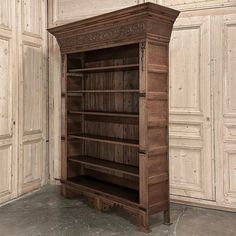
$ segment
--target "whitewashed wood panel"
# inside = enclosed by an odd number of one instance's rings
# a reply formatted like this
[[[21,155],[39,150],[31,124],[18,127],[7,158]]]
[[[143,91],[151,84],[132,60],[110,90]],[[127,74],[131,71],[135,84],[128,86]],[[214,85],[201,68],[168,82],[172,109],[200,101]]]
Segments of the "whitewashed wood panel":
[[[130,6],[135,5],[139,3],[139,0],[103,0],[102,2],[98,1],[89,0],[85,1],[65,0],[51,0],[53,1],[49,1],[51,13],[51,25],[63,24],[64,23],[70,21],[87,18],[93,16],[100,14],[106,13],[112,11]]]
[[[172,187],[179,188],[191,191],[202,191],[202,165],[203,167],[201,149],[186,147],[172,147],[170,151],[171,162],[170,167],[170,179]]]
[[[22,19],[23,33],[27,33],[32,34],[36,36],[40,36],[42,32],[42,15],[41,0],[22,0]]]
[[[11,28],[11,15],[12,17],[11,12],[12,12],[11,10],[13,6],[12,1],[6,0],[1,0],[0,3],[0,28]]]
[[[43,52],[41,46],[35,45],[29,44],[31,45],[24,44],[23,47],[23,101],[24,101],[23,105],[23,109],[24,113],[23,116],[24,130],[24,134],[30,133],[41,132],[42,134],[42,122],[43,116],[42,108],[44,96],[43,91],[43,83],[42,79],[43,73],[43,65],[42,67],[43,59]]]
[[[227,15],[223,17],[223,26],[222,30],[223,38],[221,43],[225,51],[222,51],[223,62],[222,77],[223,75],[222,86],[219,88],[222,89],[223,109],[223,113],[221,117],[224,131],[222,139],[224,140],[223,153],[223,181],[224,201],[228,204],[234,204],[236,207],[236,142],[235,135],[236,113],[236,95],[235,91],[236,85],[236,74],[235,70],[236,64],[236,14],[232,15]]]
[[[236,85],[236,72],[235,68],[236,64],[236,22],[230,23],[226,23],[225,21],[224,30],[224,42],[226,49],[226,55],[225,66],[225,81],[224,86],[225,84],[224,103],[224,113],[226,116],[229,115],[236,116],[236,95],[235,91]]]
[[[12,150],[11,145],[3,145],[5,146],[0,146],[0,199],[11,194],[12,190],[12,183],[11,185],[12,178],[11,176],[13,171],[12,166]]]
[[[22,193],[29,192],[35,189],[35,188],[39,188],[41,185],[43,171],[42,166],[43,168],[43,157],[42,159],[43,153],[43,149],[42,140],[40,139],[41,140],[36,140],[28,142],[23,143],[23,160],[22,169],[23,167],[22,176],[23,180],[22,187]]]
[[[12,102],[11,95],[12,95],[11,91],[12,85],[11,64],[12,60],[11,59],[12,55],[11,46],[11,39],[2,37],[0,35],[0,79],[1,77],[0,84],[0,139],[11,135],[12,113]]]
[[[17,83],[18,85],[16,66],[16,37],[15,20],[13,17],[15,10],[15,5],[14,1],[0,1],[0,204],[17,196],[17,151],[18,125],[15,121],[17,120]]]
[[[170,58],[170,63],[171,67],[170,72],[171,83],[170,92],[170,108],[172,113],[175,112],[183,113],[196,112],[201,113],[202,111],[200,98],[201,94],[200,87],[200,75],[201,71],[200,64],[201,43],[202,32],[201,25],[190,25],[181,27],[175,29],[172,35],[170,50],[171,53]]]
[[[210,72],[210,34],[208,30],[210,27],[210,17],[188,17],[178,19],[173,29],[170,45],[170,140],[170,172],[171,194],[181,196],[214,200],[214,187],[212,184],[214,176],[214,172],[212,158],[211,134],[212,130]]]
[[[159,4],[161,4],[165,6],[177,9],[183,12],[186,11],[196,11],[202,9],[214,9],[218,8],[225,7],[235,6],[236,4],[235,0],[159,0]]]
[[[217,193],[217,200],[220,204],[236,208],[236,134],[236,95],[235,91],[236,83],[236,75],[235,71],[236,63],[236,14],[227,14],[214,17],[214,23],[215,27],[214,32],[217,36],[215,43],[215,47],[218,49],[215,56],[215,67],[216,69],[215,76],[217,95],[215,102],[215,112],[216,118],[215,122],[216,132],[216,166],[218,171],[216,186],[219,190]]]
[[[46,1],[42,0],[32,1],[34,0],[21,0],[18,6],[20,10],[18,25],[18,40],[19,46],[18,50],[19,58],[19,139],[19,163],[18,167],[19,177],[19,194],[23,194],[38,188],[46,183],[48,178],[47,151],[47,126],[47,105],[48,101],[47,96],[47,85],[48,81],[47,74],[47,43],[46,20]]]

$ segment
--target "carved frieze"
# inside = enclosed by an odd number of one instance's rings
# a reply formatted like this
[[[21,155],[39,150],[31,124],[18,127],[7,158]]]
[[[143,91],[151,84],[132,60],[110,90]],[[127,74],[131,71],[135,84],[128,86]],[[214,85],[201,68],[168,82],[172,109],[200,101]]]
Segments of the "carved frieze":
[[[85,45],[89,45],[97,43],[109,41],[114,40],[120,40],[139,36],[140,35],[144,35],[148,30],[148,26],[146,22],[137,22],[135,23],[109,28],[105,30],[95,31],[97,32],[92,32],[84,34],[81,34],[81,32],[78,32],[78,35],[74,35],[69,37],[64,38],[59,38],[58,41],[62,51],[69,51],[69,50],[74,48],[78,48]]]

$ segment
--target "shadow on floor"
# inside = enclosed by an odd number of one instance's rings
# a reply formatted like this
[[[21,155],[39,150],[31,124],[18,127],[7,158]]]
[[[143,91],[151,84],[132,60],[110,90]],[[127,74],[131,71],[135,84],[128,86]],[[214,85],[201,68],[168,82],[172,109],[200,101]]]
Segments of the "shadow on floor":
[[[92,236],[141,236],[141,235],[156,236],[236,236],[236,213],[225,212],[221,211],[190,207],[174,204],[171,205],[171,216],[172,226],[167,226],[162,224],[162,214],[155,215],[151,219],[151,227],[152,232],[148,234],[138,232],[136,226],[131,223],[122,211],[117,212],[113,210],[108,213],[100,213],[90,207],[82,200],[72,200],[61,198],[58,186],[52,186],[48,185],[37,192],[31,195],[11,203],[0,208],[0,236]]]

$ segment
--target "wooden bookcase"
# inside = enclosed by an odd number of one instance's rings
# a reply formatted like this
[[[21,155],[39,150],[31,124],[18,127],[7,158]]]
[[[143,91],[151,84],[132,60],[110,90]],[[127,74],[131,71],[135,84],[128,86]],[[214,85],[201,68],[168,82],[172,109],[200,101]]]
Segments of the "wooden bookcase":
[[[100,210],[105,211],[114,206],[119,206],[126,210],[136,219],[141,230],[149,231],[149,216],[156,213],[163,211],[165,224],[170,222],[169,211],[168,149],[168,45],[174,21],[178,15],[177,11],[150,3],[146,3],[88,19],[49,29],[49,32],[56,36],[62,55],[62,79],[61,83],[62,97],[62,123],[61,127],[62,145],[62,171],[61,178],[63,195],[69,197],[80,195],[85,196],[90,204]]]

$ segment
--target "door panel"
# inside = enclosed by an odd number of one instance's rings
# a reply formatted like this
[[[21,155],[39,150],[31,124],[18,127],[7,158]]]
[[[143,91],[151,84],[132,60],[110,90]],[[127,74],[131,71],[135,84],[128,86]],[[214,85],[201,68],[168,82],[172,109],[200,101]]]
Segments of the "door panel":
[[[8,137],[12,135],[11,132],[12,109],[11,110],[12,106],[11,87],[12,87],[11,83],[12,83],[11,79],[8,78],[12,78],[11,73],[11,53],[12,47],[10,38],[5,38],[0,36],[0,56],[1,54],[0,61],[0,72],[1,76],[0,97],[0,138]]]
[[[28,34],[33,35],[37,37],[42,35],[42,17],[43,19],[45,12],[42,16],[42,8],[41,4],[42,4],[41,0],[36,0],[38,1],[32,0],[22,0],[22,23],[23,27],[22,32],[23,30],[24,34]]]
[[[42,57],[43,53],[41,45],[24,44],[23,49],[23,112],[24,110],[23,119],[23,126],[24,134],[42,133],[42,126],[43,114],[42,110],[43,96],[43,89],[42,84],[43,68],[42,64],[44,59]]]
[[[212,131],[211,101],[210,72],[210,32],[209,34],[210,21],[210,17],[194,17],[190,18],[182,18],[178,19],[174,27],[170,44],[170,127],[169,131],[170,137],[170,172],[171,194],[175,195],[205,199],[214,199],[213,173],[212,148],[212,143],[211,139]]]
[[[27,0],[20,1],[18,6],[21,11],[18,27],[19,31],[18,34],[20,46],[19,48],[20,72],[19,99],[19,143],[20,147],[19,170],[19,193],[21,194],[26,193],[38,188],[47,182],[47,176],[48,168],[46,160],[47,122],[47,76],[46,65],[47,59],[46,44],[47,40],[46,33],[46,1],[40,0],[37,1]]]
[[[14,9],[14,5],[13,1],[5,0],[1,0],[0,3],[0,28],[10,29],[11,27],[11,23],[10,18],[11,20],[12,13],[15,13],[12,10]]]
[[[26,142],[24,142],[23,147],[23,181],[22,185],[23,191],[27,192],[35,188],[37,188],[41,186],[42,176],[42,167],[43,163],[42,158],[43,154],[42,152],[43,148],[42,141],[40,138],[39,140],[35,140]]]
[[[217,201],[224,205],[236,206],[236,95],[235,91],[236,85],[236,73],[235,69],[236,65],[236,14],[227,14],[229,15],[218,16],[214,17],[215,33],[217,36],[215,46],[218,49],[216,55],[216,66],[215,81],[217,82],[216,87],[217,94],[215,104],[216,109],[215,112],[216,120],[215,118],[216,134],[215,138],[216,148],[216,156],[217,160],[216,165],[218,172],[216,176],[217,180]]]
[[[15,28],[11,26],[14,25],[14,19],[11,19],[11,17],[14,13],[15,6],[13,1],[6,1],[4,0],[0,2],[0,204],[5,201],[9,200],[13,198],[17,195],[17,172],[16,174],[17,158],[16,154],[17,148],[17,125],[15,122],[17,119],[17,80],[15,68],[15,63],[16,43],[14,39],[16,35],[15,32]]]

